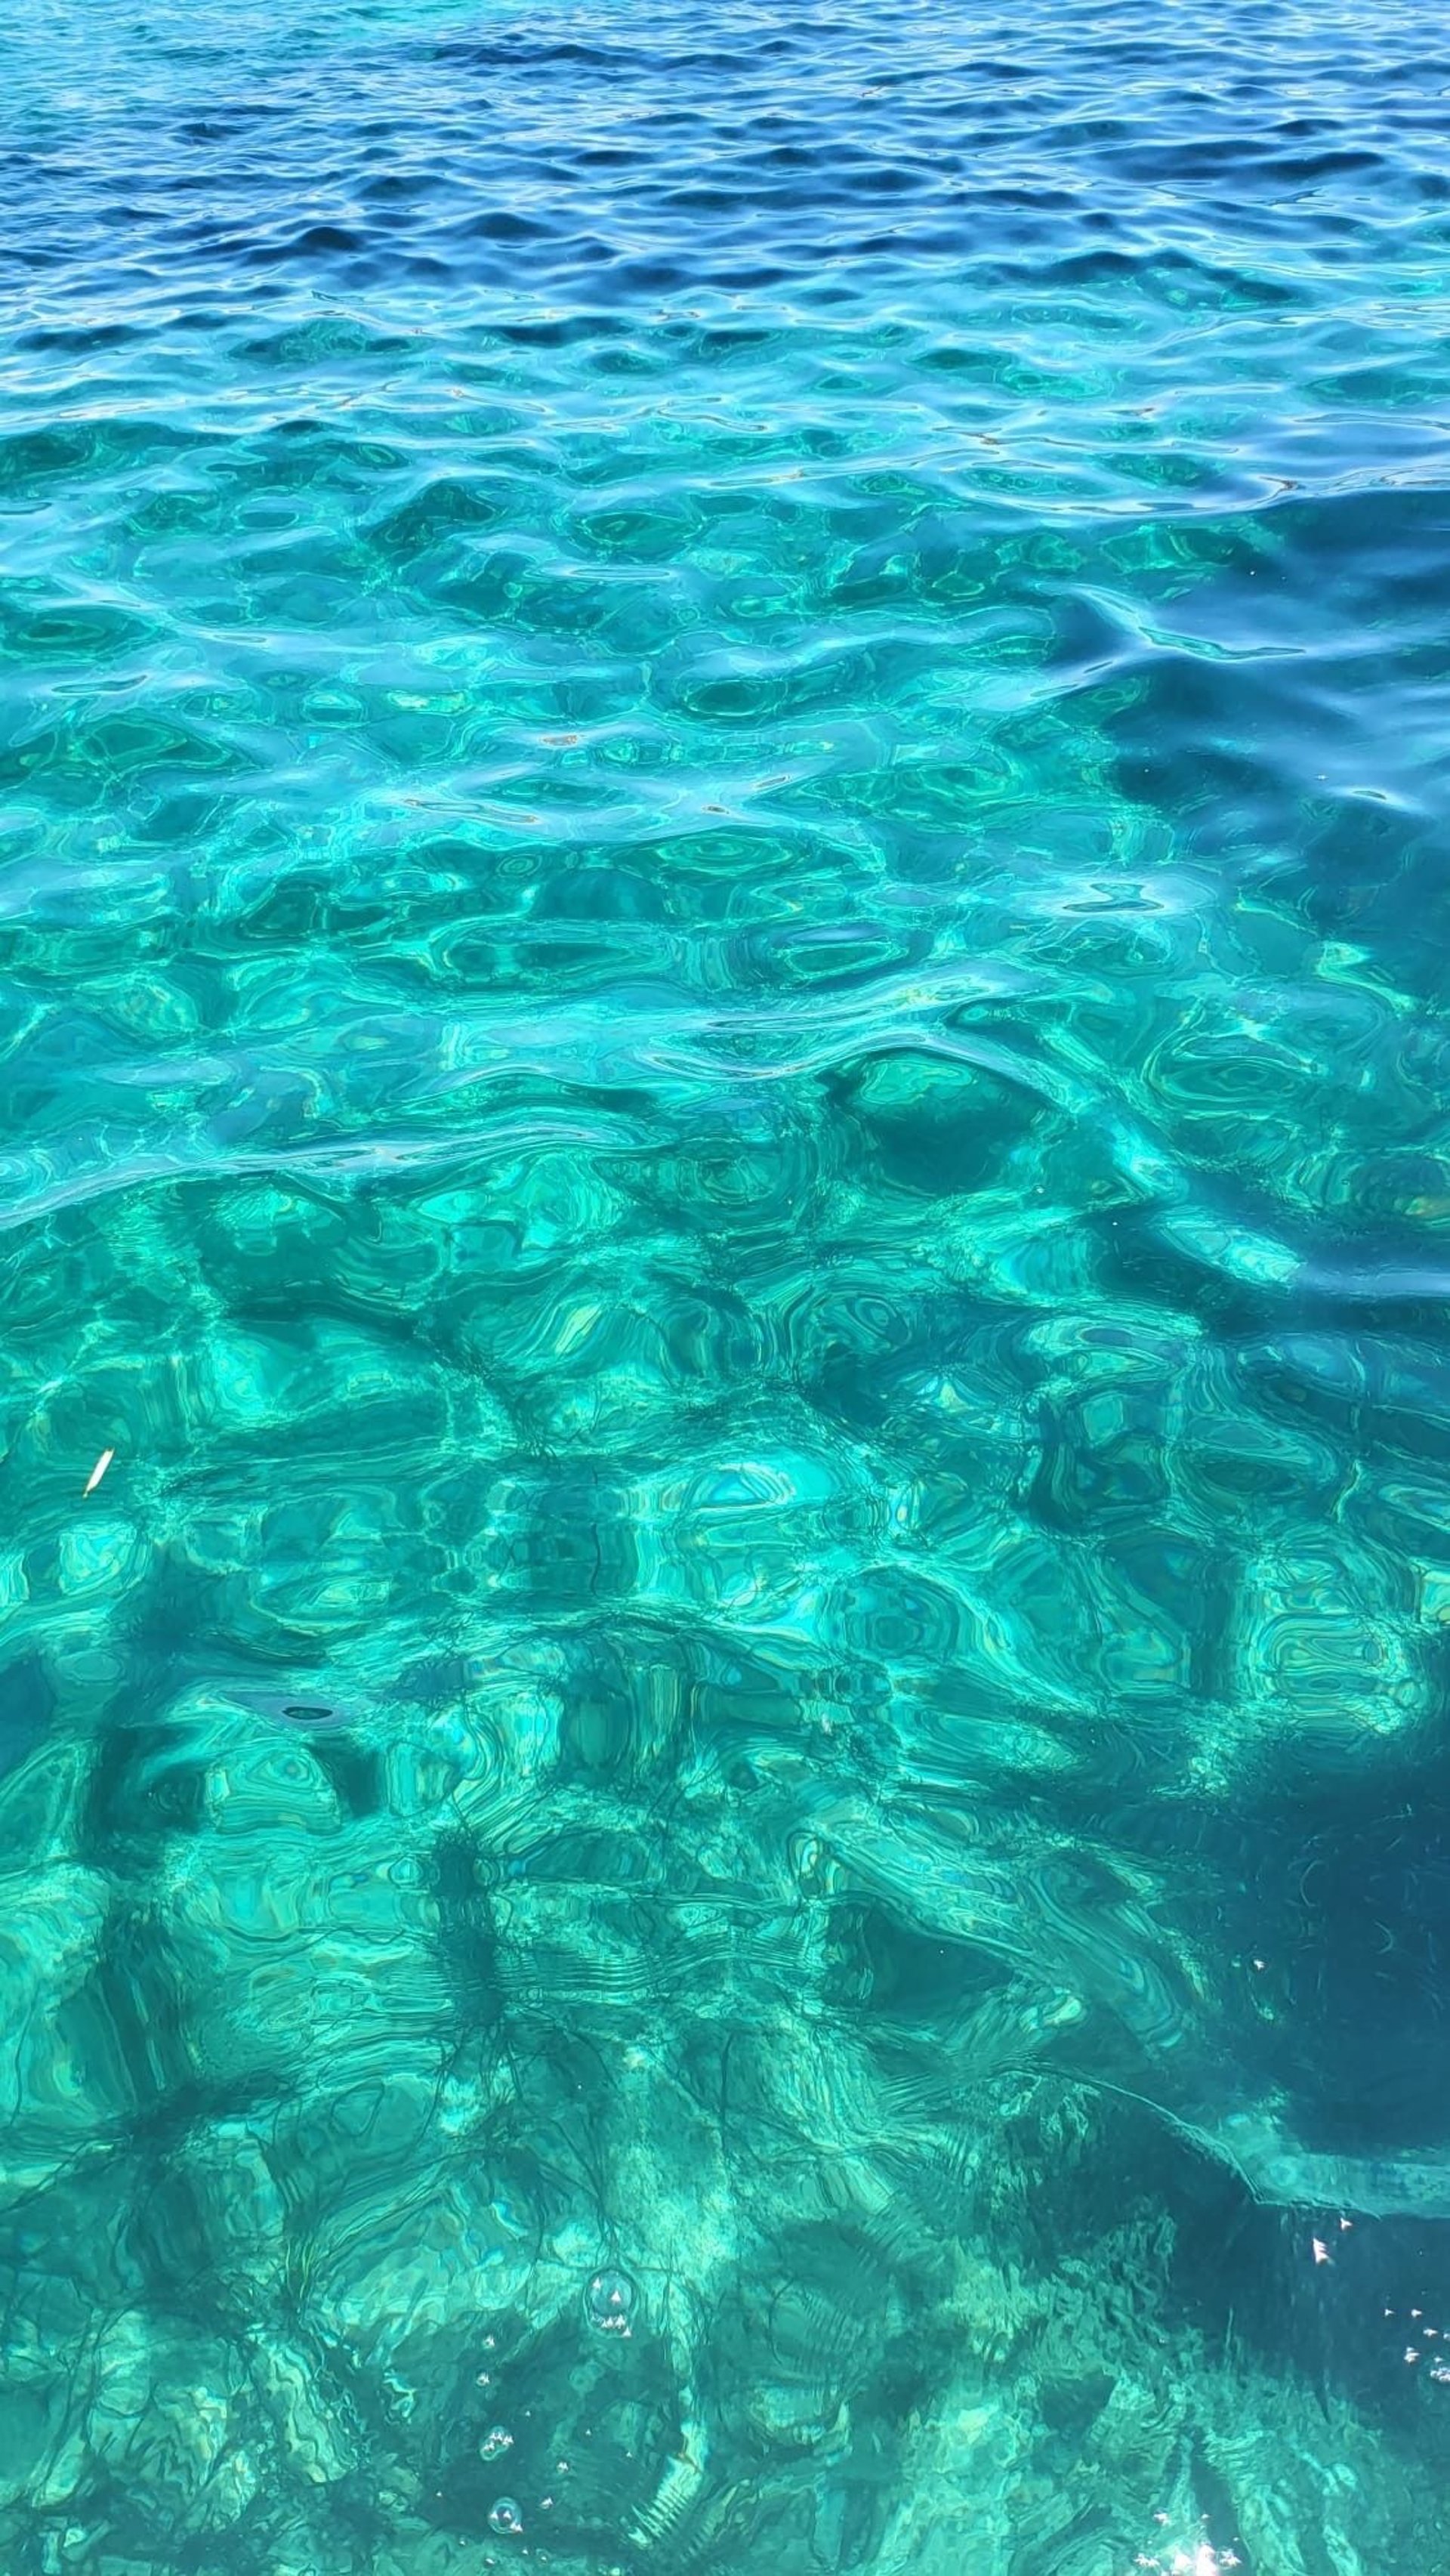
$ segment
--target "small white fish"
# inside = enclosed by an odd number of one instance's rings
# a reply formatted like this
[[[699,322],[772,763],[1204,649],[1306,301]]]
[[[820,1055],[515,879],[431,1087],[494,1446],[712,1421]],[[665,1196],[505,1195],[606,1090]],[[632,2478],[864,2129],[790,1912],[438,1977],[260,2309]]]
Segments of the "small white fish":
[[[1333,2259],[1326,2243],[1322,2240],[1316,2237],[1311,2240],[1313,2260],[1316,2265],[1331,2263]]]
[[[100,1484],[115,1456],[115,1448],[107,1448],[99,1457],[84,1488],[84,1495],[88,1497]]]

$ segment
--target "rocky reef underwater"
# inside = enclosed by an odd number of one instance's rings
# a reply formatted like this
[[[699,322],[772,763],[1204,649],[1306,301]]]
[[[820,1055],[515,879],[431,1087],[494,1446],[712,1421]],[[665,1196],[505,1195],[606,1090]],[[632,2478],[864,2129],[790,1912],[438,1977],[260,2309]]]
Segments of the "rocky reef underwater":
[[[153,2576],[162,2568],[285,2576],[458,2576],[526,2560],[576,2576],[688,2569],[1088,2576],[1237,2566],[1289,2576],[1434,2565],[1450,2436],[1444,2163],[1424,2115],[1438,2069],[1388,2111],[1355,2108],[1391,2043],[1345,1988],[1296,2050],[1304,1977],[1325,1975],[1309,1909],[1336,1842],[1312,1817],[1269,1902],[1264,1784],[1182,1799],[1136,1777],[1125,1739],[1070,1759],[1060,1723],[1007,1732],[993,1789],[945,1772],[939,1681],[905,1709],[803,1644],[560,1604],[554,1622],[413,1662],[390,1697],[343,1655],[288,1691],[200,1683],[160,1664],[143,1714],[134,1634],[120,1703],[104,1669],[128,1524],[116,1508],[57,1532],[68,1703],[0,1783],[4,2368],[0,2545],[7,2570]],[[1253,1827],[1260,1879],[1226,1917],[1224,1836]],[[709,1506],[742,1531],[774,1506],[741,1475]],[[566,1593],[578,1574],[544,1514],[529,1545]],[[49,1698],[36,1653],[6,1667],[7,1707]]]

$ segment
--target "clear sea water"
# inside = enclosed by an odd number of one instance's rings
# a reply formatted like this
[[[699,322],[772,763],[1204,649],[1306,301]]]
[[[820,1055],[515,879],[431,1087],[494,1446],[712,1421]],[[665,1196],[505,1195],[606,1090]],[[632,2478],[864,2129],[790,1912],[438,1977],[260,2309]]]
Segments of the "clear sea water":
[[[0,1429],[0,2564],[17,2576],[999,2576],[1433,2576],[1450,2562],[1450,1016],[1450,44],[1432,7],[1051,0],[593,0],[568,11],[460,0],[24,0],[0,36]]]

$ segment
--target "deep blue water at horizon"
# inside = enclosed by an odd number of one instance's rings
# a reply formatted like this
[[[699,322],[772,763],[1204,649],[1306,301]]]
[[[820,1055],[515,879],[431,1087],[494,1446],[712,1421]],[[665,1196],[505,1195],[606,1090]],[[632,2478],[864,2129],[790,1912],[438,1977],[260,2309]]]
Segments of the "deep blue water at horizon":
[[[630,1],[554,13],[504,0],[29,0],[0,35],[0,2550],[7,2576],[652,2576],[1432,2576],[1450,2467],[1450,871],[1450,41],[1429,7]]]

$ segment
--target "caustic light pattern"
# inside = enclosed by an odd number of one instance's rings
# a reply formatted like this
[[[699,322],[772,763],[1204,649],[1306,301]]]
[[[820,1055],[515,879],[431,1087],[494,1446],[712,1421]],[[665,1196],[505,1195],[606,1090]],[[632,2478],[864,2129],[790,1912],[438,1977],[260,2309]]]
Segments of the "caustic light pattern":
[[[1450,1046],[1445,812],[1450,48],[1429,8],[597,0],[570,12],[433,0],[30,0],[0,37],[0,1315],[0,2561],[17,2576],[760,2576],[1421,2576],[1441,2565],[1449,2436]]]

